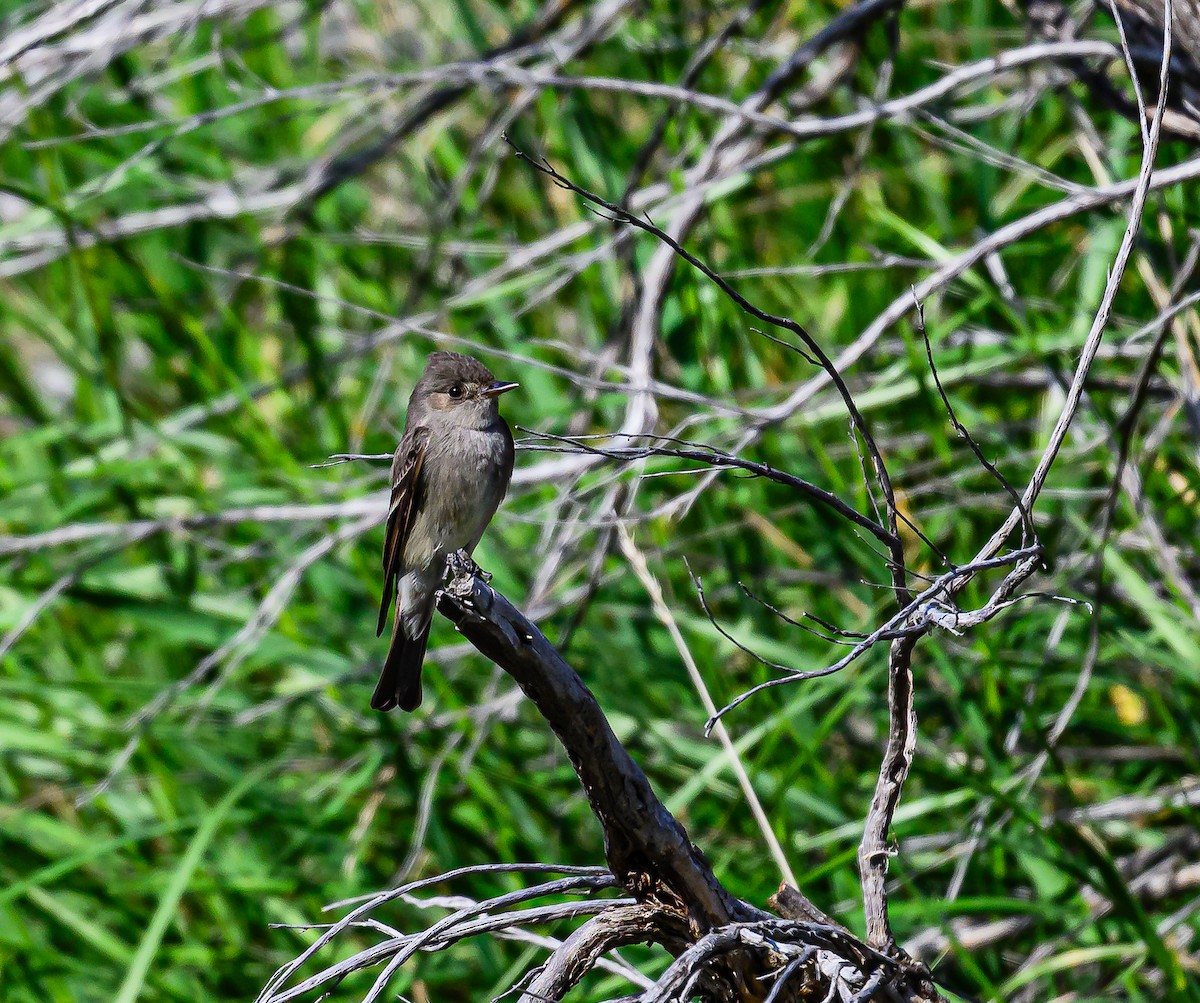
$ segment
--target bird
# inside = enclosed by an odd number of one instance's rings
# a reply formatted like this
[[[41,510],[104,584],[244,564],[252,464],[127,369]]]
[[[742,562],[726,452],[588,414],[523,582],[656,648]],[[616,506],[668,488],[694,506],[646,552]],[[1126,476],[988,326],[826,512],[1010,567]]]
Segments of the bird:
[[[422,668],[437,591],[444,581],[447,564],[461,552],[469,559],[507,491],[514,465],[514,441],[508,425],[499,412],[498,398],[520,384],[498,380],[485,365],[470,356],[440,350],[431,354],[410,396],[404,432],[392,459],[390,499],[382,558],[384,577],[377,636],[382,635],[394,597],[395,611],[390,645],[371,703],[372,709],[414,711],[422,702]]]

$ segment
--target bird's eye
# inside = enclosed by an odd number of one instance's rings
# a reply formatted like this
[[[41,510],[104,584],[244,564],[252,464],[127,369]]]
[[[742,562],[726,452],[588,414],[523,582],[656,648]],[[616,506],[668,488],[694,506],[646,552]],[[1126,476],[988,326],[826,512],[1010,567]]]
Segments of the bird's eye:
[[[459,399],[462,395],[462,386],[456,383],[451,386],[448,391],[449,396],[454,399]]]

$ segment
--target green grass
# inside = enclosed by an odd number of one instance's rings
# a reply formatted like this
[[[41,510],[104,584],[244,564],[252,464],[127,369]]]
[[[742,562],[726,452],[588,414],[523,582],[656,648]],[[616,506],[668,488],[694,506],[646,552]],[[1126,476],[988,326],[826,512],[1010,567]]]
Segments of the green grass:
[[[136,46],[41,101],[0,145],[0,537],[7,540],[74,526],[186,517],[190,525],[140,537],[104,535],[0,556],[0,638],[23,627],[0,666],[0,999],[18,1001],[246,999],[316,935],[273,925],[326,921],[323,904],[389,886],[407,859],[415,876],[488,861],[602,862],[602,838],[565,758],[529,707],[477,722],[466,712],[510,685],[472,652],[426,668],[426,708],[417,717],[377,716],[366,707],[383,644],[373,636],[381,529],[351,531],[300,572],[280,609],[140,731],[129,720],[237,635],[307,550],[356,518],[218,520],[243,507],[349,505],[385,486],[385,465],[308,468],[335,451],[393,449],[410,385],[433,346],[465,347],[523,386],[504,400],[510,421],[559,434],[613,431],[625,417],[623,312],[657,246],[643,234],[612,250],[619,232],[485,137],[514,94],[477,87],[320,202],[282,197],[328,157],[378,141],[418,92],[410,86],[254,101],[261,94],[469,59],[535,16],[534,5],[364,3],[265,8]],[[1194,890],[1141,900],[1119,861],[1179,845],[1194,860],[1196,809],[1174,808],[1086,826],[1064,821],[1072,808],[1170,789],[1200,769],[1200,627],[1122,495],[1106,564],[1100,659],[1062,740],[1033,780],[1023,778],[1075,687],[1090,628],[1085,607],[1028,601],[962,639],[940,632],[921,642],[915,661],[920,743],[895,827],[893,921],[901,940],[948,919],[1030,918],[1026,928],[985,948],[951,947],[934,969],[953,991],[975,998],[1196,998]],[[594,516],[613,477],[627,483],[634,526],[718,705],[772,674],[719,636],[702,614],[682,562],[691,561],[723,626],[764,657],[811,669],[837,658],[838,649],[771,616],[737,589],[739,580],[792,616],[806,610],[849,630],[870,629],[892,609],[879,556],[831,516],[777,485],[724,473],[678,518],[651,515],[699,480],[658,459],[644,473],[604,464],[571,485],[539,483],[513,492],[476,555],[513,601],[549,604],[540,623],[593,688],[620,735],[735,893],[761,905],[780,880],[675,650],[617,551],[606,557],[594,599],[580,607],[597,528],[572,541],[559,530]],[[855,154],[856,133],[824,139],[716,187],[687,247],[723,271],[871,261],[872,251],[938,261],[1063,194],[928,139],[936,124],[879,123],[826,243],[809,255]],[[1024,483],[1058,413],[1058,389],[998,387],[990,378],[1071,371],[1125,222],[1119,211],[1097,211],[1033,234],[1001,254],[1015,303],[981,266],[925,304],[932,349],[959,416],[1011,480]],[[836,676],[767,691],[726,719],[805,893],[857,929],[863,922],[854,857],[887,726],[882,650]],[[966,561],[1006,514],[1006,501],[950,428],[907,320],[845,374],[883,449],[910,516],[948,555]],[[667,285],[654,376],[676,390],[754,409],[778,402],[813,374],[800,357],[768,341],[698,273],[680,265]],[[541,94],[506,128],[520,148],[542,154],[579,184],[617,198],[663,105],[645,98],[565,89]],[[1083,599],[1125,389],[1091,392],[1037,510],[1051,563],[1036,588]],[[1112,176],[1132,177],[1141,156],[1135,128],[1069,85],[966,127],[977,137],[1077,184],[1097,183],[1080,148],[1072,101],[1094,118]],[[801,321],[834,355],[927,271],[907,266],[819,275],[773,274],[735,280],[756,305]],[[734,8],[651,3],[588,47],[564,72],[674,83],[698,45]],[[1148,344],[1129,335],[1157,312],[1138,263],[1170,283],[1200,217],[1195,184],[1156,195],[1118,301],[1097,377],[1130,380]],[[907,93],[1022,37],[1004,4],[959,2],[904,11],[893,93]],[[1199,485],[1193,431],[1156,395],[1136,439],[1166,422],[1152,450],[1135,452],[1149,512],[1196,583]],[[825,390],[746,451],[870,509],[840,403]],[[739,101],[841,5],[770,4],[701,72],[698,88]],[[486,999],[507,989],[541,954],[499,940],[417,959],[390,986],[410,999]],[[704,111],[677,112],[644,181],[678,188],[721,124]],[[728,447],[745,425],[674,394],[658,399],[660,427]],[[887,45],[873,33],[860,67],[812,113],[847,114],[871,91]],[[945,901],[958,844],[983,822],[957,901]],[[996,104],[1022,85],[1019,77],[955,99],[960,108]],[[579,236],[515,267],[509,258],[579,223]],[[427,924],[429,914],[397,903],[378,918],[402,928]],[[520,883],[494,877],[439,889],[479,897]],[[1177,387],[1188,364],[1172,339],[1158,374]],[[610,998],[629,987],[597,975],[579,998]],[[35,92],[29,77],[0,82],[1,104]],[[939,560],[909,537],[912,567],[936,575]],[[361,928],[340,937],[333,958],[376,941]],[[423,787],[436,765],[427,827],[414,829]],[[144,222],[182,205],[191,215],[178,225]],[[1178,163],[1193,151],[1167,141],[1158,162]],[[370,973],[339,988],[339,999],[366,992]],[[253,106],[200,123],[192,117],[247,102]],[[459,640],[439,622],[431,651]],[[25,20],[34,9],[7,2],[1,16]],[[97,795],[131,738],[134,752]],[[662,953],[629,951],[653,972]],[[522,450],[521,469],[554,457]],[[962,596],[978,606],[992,577]],[[391,323],[432,312],[410,331]]]

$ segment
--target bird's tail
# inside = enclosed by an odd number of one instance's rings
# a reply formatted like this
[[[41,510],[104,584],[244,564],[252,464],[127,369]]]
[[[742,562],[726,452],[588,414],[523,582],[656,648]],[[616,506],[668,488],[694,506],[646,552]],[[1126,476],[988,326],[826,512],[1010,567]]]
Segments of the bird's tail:
[[[377,686],[371,699],[371,707],[376,710],[388,711],[397,706],[408,713],[415,710],[422,702],[422,668],[431,623],[427,620],[416,638],[409,638],[400,622],[401,618],[397,617],[397,622],[386,659]]]

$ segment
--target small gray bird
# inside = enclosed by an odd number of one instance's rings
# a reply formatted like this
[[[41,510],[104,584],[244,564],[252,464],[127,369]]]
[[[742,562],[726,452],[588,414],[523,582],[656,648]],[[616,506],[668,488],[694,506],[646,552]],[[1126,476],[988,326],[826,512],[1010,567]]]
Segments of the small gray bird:
[[[393,595],[397,597],[391,645],[370,706],[383,712],[397,706],[406,711],[413,711],[422,701],[421,672],[437,591],[443,582],[448,558],[462,549],[470,556],[508,489],[514,463],[514,444],[510,429],[498,411],[498,397],[519,384],[497,380],[486,366],[472,358],[452,352],[434,352],[410,397],[404,434],[392,460],[391,495],[383,554],[384,583],[377,636],[384,630]]]

